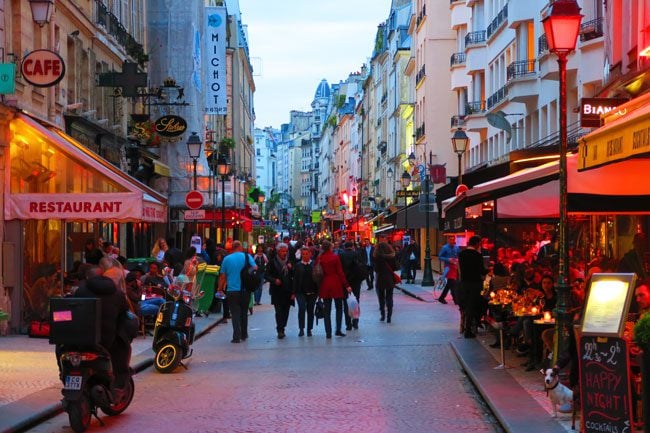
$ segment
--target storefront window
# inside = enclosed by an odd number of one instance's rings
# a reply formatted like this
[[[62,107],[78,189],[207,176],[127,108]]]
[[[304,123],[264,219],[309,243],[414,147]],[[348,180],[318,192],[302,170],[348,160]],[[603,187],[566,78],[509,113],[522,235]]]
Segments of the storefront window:
[[[49,297],[62,295],[61,281],[62,223],[57,220],[30,220],[25,222],[24,229],[24,272],[23,276],[24,316],[26,321],[37,320],[46,320],[48,317]]]
[[[26,193],[99,193],[122,192],[128,191],[112,179],[92,169],[81,164],[56,142],[25,123],[19,119],[13,119],[10,125],[12,136],[10,144],[11,175],[10,192],[15,194]],[[69,137],[67,141],[73,140]]]

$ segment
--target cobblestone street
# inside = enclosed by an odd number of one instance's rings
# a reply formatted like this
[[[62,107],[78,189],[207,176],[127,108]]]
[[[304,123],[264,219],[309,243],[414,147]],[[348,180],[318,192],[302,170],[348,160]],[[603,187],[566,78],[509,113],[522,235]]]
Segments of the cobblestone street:
[[[272,306],[259,306],[250,320],[250,338],[245,344],[230,344],[231,325],[218,327],[195,344],[195,354],[187,371],[181,369],[171,375],[164,376],[149,368],[136,376],[136,397],[131,407],[122,415],[112,419],[102,418],[111,431],[204,432],[456,432],[460,431],[483,432],[501,431],[461,369],[448,343],[456,337],[456,312],[453,306],[421,302],[395,291],[396,306],[392,325],[378,321],[375,293],[364,290],[362,294],[362,317],[359,330],[347,332],[347,336],[325,340],[322,322],[316,329],[313,337],[298,337],[295,310],[292,311],[286,339],[276,340]],[[39,432],[69,432],[65,413],[31,430]]]

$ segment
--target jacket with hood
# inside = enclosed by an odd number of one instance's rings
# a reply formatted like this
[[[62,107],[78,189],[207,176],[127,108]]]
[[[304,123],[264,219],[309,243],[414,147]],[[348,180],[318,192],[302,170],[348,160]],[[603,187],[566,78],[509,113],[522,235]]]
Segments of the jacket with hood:
[[[117,335],[118,318],[120,314],[129,309],[125,293],[117,289],[114,283],[110,278],[102,276],[96,276],[87,280],[85,285],[78,288],[74,296],[84,298],[99,298],[101,301],[101,337],[100,344],[105,348],[110,350]]]

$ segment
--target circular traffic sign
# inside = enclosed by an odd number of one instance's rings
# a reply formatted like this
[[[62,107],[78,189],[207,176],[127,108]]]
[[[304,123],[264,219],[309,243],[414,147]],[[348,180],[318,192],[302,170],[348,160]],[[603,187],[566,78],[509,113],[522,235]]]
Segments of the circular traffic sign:
[[[202,194],[199,191],[193,190],[187,193],[185,199],[185,203],[190,210],[199,209],[203,205],[204,201]]]

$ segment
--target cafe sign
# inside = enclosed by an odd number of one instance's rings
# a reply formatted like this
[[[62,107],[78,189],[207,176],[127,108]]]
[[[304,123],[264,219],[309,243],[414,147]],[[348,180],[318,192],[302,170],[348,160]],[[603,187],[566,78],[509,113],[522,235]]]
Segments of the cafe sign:
[[[176,137],[184,134],[187,129],[187,123],[182,117],[174,115],[168,115],[161,117],[155,121],[155,130],[158,135],[165,137]]]
[[[601,115],[606,114],[615,109],[620,105],[628,102],[628,99],[622,98],[581,98],[581,127],[600,127],[602,124],[602,120]]]
[[[59,54],[50,50],[40,49],[28,53],[23,59],[21,65],[21,72],[24,79],[30,84],[37,87],[50,87],[55,85],[61,81],[65,74],[65,63]]]

